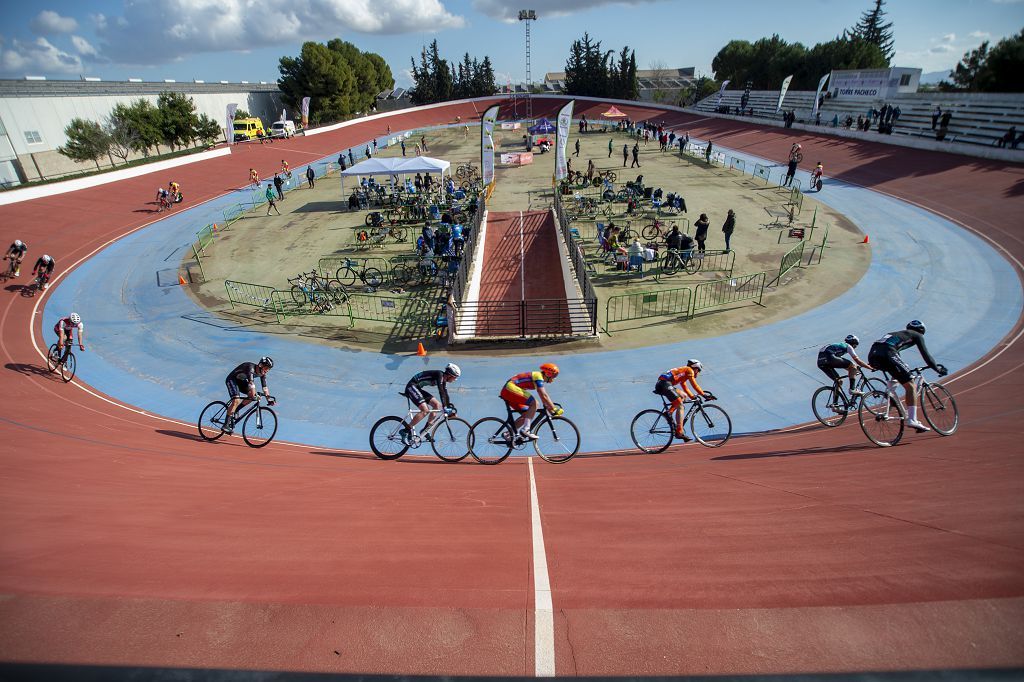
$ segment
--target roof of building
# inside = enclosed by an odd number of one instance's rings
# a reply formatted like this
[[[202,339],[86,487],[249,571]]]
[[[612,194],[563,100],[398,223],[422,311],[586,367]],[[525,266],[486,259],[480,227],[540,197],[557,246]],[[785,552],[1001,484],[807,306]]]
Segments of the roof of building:
[[[274,92],[280,90],[276,82],[252,83],[206,83],[190,81],[172,82],[165,81],[153,82],[136,81],[64,80],[28,80],[0,79],[0,97],[50,97],[121,95],[153,95],[168,91],[193,94],[202,93]]]

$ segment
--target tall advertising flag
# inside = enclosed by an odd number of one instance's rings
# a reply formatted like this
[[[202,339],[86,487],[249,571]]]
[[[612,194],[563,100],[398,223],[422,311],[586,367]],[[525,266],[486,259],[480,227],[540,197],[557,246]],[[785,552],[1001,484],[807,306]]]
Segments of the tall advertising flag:
[[[572,114],[575,100],[571,100],[559,111],[557,120],[556,159],[556,181],[564,180],[567,176],[566,151],[571,122]]]
[[[494,175],[494,146],[492,134],[497,119],[499,106],[495,105],[485,111],[481,120],[481,162],[483,183],[486,188],[493,181]]]
[[[716,107],[720,106],[723,98],[724,92],[726,88],[731,81],[726,79],[722,84],[718,96],[716,103]]]
[[[234,143],[233,125],[234,117],[238,107],[238,103],[232,103],[227,105],[226,112],[226,121],[227,125],[226,130],[226,138],[229,143]]]
[[[821,93],[831,74],[825,74],[820,80],[817,89],[814,100],[812,115],[812,118],[816,116],[818,112]]]
[[[307,96],[302,99],[301,104],[301,117],[303,129],[308,126],[309,108],[310,100],[311,98]]]
[[[783,101],[786,94],[791,81],[794,75],[790,75],[784,79],[781,88],[780,96],[778,102],[777,108],[777,112],[781,110]]]

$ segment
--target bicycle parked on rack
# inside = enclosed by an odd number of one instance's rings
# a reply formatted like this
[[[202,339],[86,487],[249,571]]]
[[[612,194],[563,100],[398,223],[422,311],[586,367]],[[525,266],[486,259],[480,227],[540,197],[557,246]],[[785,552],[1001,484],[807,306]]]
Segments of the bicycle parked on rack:
[[[480,171],[473,163],[469,162],[458,165],[455,173],[457,178],[461,180],[467,180],[471,181],[480,176]]]
[[[258,448],[266,446],[275,436],[277,428],[277,414],[268,406],[261,405],[262,394],[258,393],[251,404],[245,408],[239,408],[235,414],[235,424],[241,423],[243,440],[249,447]],[[216,441],[225,434],[227,415],[227,404],[222,401],[212,401],[201,412],[198,423],[199,434],[203,440],[210,442]],[[267,398],[268,402],[277,402],[272,396]]]
[[[354,285],[357,279],[367,286],[371,287],[375,289],[380,287],[384,280],[384,278],[380,270],[375,267],[368,267],[364,264],[360,267],[356,261],[347,259],[344,265],[339,268],[336,273],[336,280],[342,285],[346,287]]]
[[[671,221],[663,222],[656,217],[641,229],[641,234],[645,240],[656,240],[661,238],[664,234],[668,234],[672,229],[677,227],[676,221]]]
[[[661,410],[650,409],[639,412],[634,418],[631,425],[631,437],[635,445],[644,453],[655,454],[665,451],[676,438],[674,420],[675,407],[664,396],[660,396],[664,405]],[[706,401],[716,399],[709,393],[706,399],[699,397],[683,401],[689,404],[689,408],[682,418],[681,423],[689,423],[690,429],[697,441],[707,447],[719,447],[725,444],[731,436],[732,426],[730,417],[724,409],[716,405],[709,405]]]
[[[675,275],[681,269],[691,275],[695,274],[701,269],[703,262],[703,254],[695,249],[679,250],[669,249],[662,258],[661,265],[662,273],[667,276]]]
[[[372,451],[381,459],[388,460],[398,459],[411,449],[418,449],[427,441],[437,457],[446,462],[458,462],[465,458],[470,452],[469,440],[471,427],[467,420],[457,417],[454,407],[429,410],[430,418],[440,415],[427,434],[419,433],[409,427],[412,418],[419,413],[419,408],[413,405],[403,391],[399,394],[406,398],[408,410],[406,417],[388,416],[379,419],[371,428],[369,440]]]
[[[896,394],[897,386],[888,382],[885,390],[875,390],[861,397],[858,409],[858,418],[865,436],[872,442],[881,447],[893,446],[899,442],[904,432],[907,413],[904,401]],[[910,370],[911,380],[915,383],[921,411],[926,422],[939,434],[945,436],[952,435],[958,427],[958,409],[952,394],[941,383],[924,380],[923,371],[929,367],[920,367]]]
[[[854,390],[861,392],[861,396],[848,396],[844,389],[845,377],[841,377],[831,386],[822,386],[815,390],[812,396],[812,409],[817,420],[826,427],[836,427],[842,424],[850,412],[854,411],[857,407],[859,398],[868,393],[875,391],[883,391],[885,387],[885,381],[876,377],[867,377],[865,372],[861,371]]]
[[[290,292],[292,298],[296,305],[310,304],[316,312],[326,312],[332,309],[334,305],[346,303],[348,297],[348,293],[343,284],[335,279],[327,279],[319,275],[315,269],[307,273],[302,273],[287,280],[292,286]]]
[[[59,370],[62,380],[66,383],[70,382],[73,378],[75,374],[77,364],[75,355],[71,350],[71,343],[66,343],[62,353],[58,345],[55,343],[49,347],[47,357],[47,367],[50,372],[55,372]]]
[[[532,441],[516,432],[515,421],[519,414],[506,405],[507,414],[504,420],[496,417],[484,417],[473,424],[469,440],[470,452],[477,461],[483,464],[497,464],[505,460],[513,450],[521,451],[532,442],[536,454],[546,461],[553,463],[565,463],[578,453],[580,442],[579,430],[573,422],[563,416],[552,416],[541,403],[530,429],[539,438]]]
[[[414,284],[428,284],[436,279],[440,270],[436,261],[427,255],[418,259],[415,264],[395,264],[392,269],[392,279],[397,285],[408,286]]]

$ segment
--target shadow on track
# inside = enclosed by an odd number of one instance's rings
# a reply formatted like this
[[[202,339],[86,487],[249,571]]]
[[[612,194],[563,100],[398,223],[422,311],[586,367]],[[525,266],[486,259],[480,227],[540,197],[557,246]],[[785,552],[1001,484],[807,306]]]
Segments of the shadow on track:
[[[6,369],[17,372],[26,376],[55,377],[57,376],[44,367],[26,363],[7,363],[5,366]]]
[[[857,451],[874,451],[878,449],[869,443],[863,444],[854,444],[839,446],[801,448],[754,453],[730,455],[725,455],[712,458],[712,461],[721,461],[755,459],[774,457],[782,457],[812,455],[823,455]]]

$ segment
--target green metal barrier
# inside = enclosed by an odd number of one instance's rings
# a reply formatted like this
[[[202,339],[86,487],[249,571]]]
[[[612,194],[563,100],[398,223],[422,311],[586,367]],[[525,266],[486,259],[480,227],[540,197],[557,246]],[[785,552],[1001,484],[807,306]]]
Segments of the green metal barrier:
[[[197,239],[192,245],[193,254],[198,265],[204,281],[206,280],[205,273],[202,262],[202,256],[205,256],[205,249],[214,242],[216,234],[216,229],[214,225],[208,225],[197,233]]]
[[[387,259],[379,257],[326,256],[319,259],[318,268],[321,275],[326,278],[335,278],[338,270],[352,262],[354,268],[358,273],[370,267],[378,268],[386,281],[390,281],[392,268],[391,264]]]
[[[699,271],[690,277],[709,272],[723,272],[730,276],[732,275],[735,259],[735,251],[713,250],[707,250],[702,255],[694,249],[692,257],[700,260],[701,266]],[[656,281],[664,277],[676,277],[685,278],[688,274],[684,269],[680,268],[672,275],[666,275],[660,266],[655,269],[655,277]],[[659,263],[663,262],[659,258]]]
[[[814,258],[815,252],[817,252],[818,256],[816,264],[820,264],[823,254],[825,248],[828,248],[827,243],[829,232],[829,224],[826,224],[822,237],[821,243],[817,245],[813,244],[808,258],[807,265],[810,266]]]
[[[801,214],[803,201],[804,196],[798,184],[791,189],[788,205],[792,206],[796,214]]]
[[[222,212],[225,228],[237,221],[247,210],[243,204],[236,203],[222,210]]]
[[[741,173],[745,173],[745,161],[736,157],[729,157],[728,162],[729,167],[736,170],[740,171]]]
[[[612,296],[607,299],[604,332],[611,336],[609,329],[611,324],[654,317],[673,315],[681,315],[685,318],[689,317],[692,292],[690,288],[685,287],[654,292],[645,292]]]
[[[697,312],[726,306],[743,300],[756,300],[757,305],[761,305],[765,284],[766,272],[760,272],[699,284],[695,289],[693,295],[693,302],[690,312],[691,317]]]
[[[236,304],[256,307],[266,312],[271,312],[278,316],[278,308],[274,298],[275,291],[274,287],[230,280],[225,280],[225,286],[228,298],[234,308]]]
[[[762,164],[756,164],[753,172],[752,177],[758,177],[764,179],[766,185],[769,184],[772,167]]]
[[[787,273],[795,267],[799,266],[802,260],[804,249],[807,242],[803,240],[799,242],[782,257],[778,275],[771,283],[781,283],[781,278]]]
[[[351,315],[348,303],[332,303],[323,292],[317,292],[301,303],[297,303],[292,296],[291,291],[274,290],[272,296],[273,304],[278,317],[278,322],[284,322],[288,317],[312,316],[347,317],[351,325]]]

